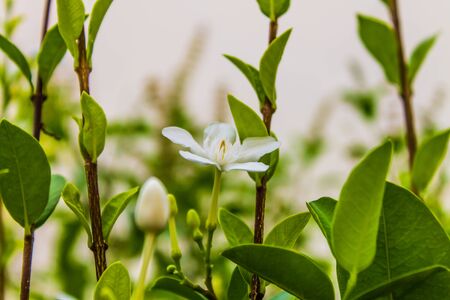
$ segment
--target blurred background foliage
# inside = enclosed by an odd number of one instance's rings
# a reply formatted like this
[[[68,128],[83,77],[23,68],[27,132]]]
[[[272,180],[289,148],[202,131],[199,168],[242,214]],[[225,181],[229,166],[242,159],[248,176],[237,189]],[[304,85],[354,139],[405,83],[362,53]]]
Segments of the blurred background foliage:
[[[161,136],[161,129],[170,125],[183,127],[201,139],[202,130],[207,124],[199,123],[194,115],[188,114],[186,94],[209,37],[203,30],[194,33],[189,47],[181,50],[185,55],[170,79],[162,81],[157,75],[150,78],[143,90],[139,114],[109,121],[106,152],[99,163],[100,186],[103,203],[118,191],[140,185],[150,176],[158,176],[165,184],[169,192],[176,196],[179,208],[178,224],[183,254],[183,266],[190,277],[200,279],[203,273],[201,258],[184,220],[188,209],[195,208],[205,220],[213,179],[213,168],[201,167],[184,160],[179,156],[177,147]],[[267,231],[280,219],[305,209],[305,201],[316,200],[305,198],[305,190],[320,190],[325,195],[331,191],[337,191],[346,175],[329,164],[335,160],[329,156],[337,155],[350,166],[379,141],[389,138],[394,142],[396,156],[391,181],[407,181],[406,150],[401,126],[392,126],[400,117],[392,107],[399,105],[394,93],[384,82],[370,87],[364,79],[364,68],[355,61],[348,66],[354,85],[330,92],[331,96],[324,99],[304,134],[293,136],[283,149],[276,175],[270,183],[267,207]],[[62,201],[46,227],[38,231],[32,282],[34,299],[90,299],[95,281],[91,258],[81,226]],[[43,115],[44,131],[42,143],[55,171],[63,174],[83,191],[84,180],[82,164],[76,145],[76,128],[71,116],[79,114],[76,93],[70,84],[59,80],[57,75],[49,87]],[[4,57],[0,55],[0,116],[7,118],[27,130],[31,131],[32,107],[27,84],[16,68]],[[1,210],[0,233],[0,289],[6,289],[6,299],[17,299],[21,254],[21,238],[19,227]],[[120,260],[128,266],[132,276],[136,276],[144,235],[136,227],[133,220],[134,201],[120,218],[111,238],[108,253],[110,262]],[[220,205],[245,219],[252,227],[254,194],[252,181],[247,175],[238,173],[225,176]],[[448,168],[443,168],[424,197],[450,233],[450,219],[444,208],[443,200],[449,189]],[[329,127],[349,128],[338,124],[343,120],[333,117],[345,108],[351,112],[351,128],[362,128],[364,139],[345,139],[340,152],[330,145],[339,137],[330,137]],[[317,229],[312,221],[299,245],[331,270],[331,259],[323,239],[317,237]],[[435,99],[430,99],[428,107],[419,113],[420,137],[425,138],[439,129],[435,122],[446,97],[437,91]],[[218,255],[227,245],[224,237],[218,233],[214,247],[214,280],[223,296],[233,267]],[[15,31],[24,18],[14,13],[14,0],[3,0],[0,18],[2,34],[13,41]],[[166,273],[165,269],[171,262],[168,252],[169,238],[166,231],[160,238],[153,265],[154,277]],[[216,94],[209,99],[215,104],[215,115],[210,121],[230,121],[226,100],[226,87],[218,85]],[[159,299],[174,299],[162,293],[151,295]],[[30,63],[35,64],[36,57],[29,56]],[[348,133],[344,128],[340,134],[344,138]],[[278,292],[272,287],[272,293]]]

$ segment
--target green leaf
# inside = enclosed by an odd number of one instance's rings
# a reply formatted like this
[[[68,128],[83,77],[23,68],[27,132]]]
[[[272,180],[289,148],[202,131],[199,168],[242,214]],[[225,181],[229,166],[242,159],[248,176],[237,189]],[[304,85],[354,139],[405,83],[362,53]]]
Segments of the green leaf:
[[[72,183],[67,183],[64,188],[62,193],[62,197],[67,206],[71,209],[80,221],[88,236],[88,244],[92,244],[92,236],[90,226],[88,220],[88,214],[80,201],[80,194],[78,189]]]
[[[242,245],[224,251],[222,255],[251,272],[257,274],[264,279],[276,285],[282,289],[301,299],[326,300],[334,299],[334,292],[332,284],[327,275],[309,258],[291,250],[272,246],[262,245]]]
[[[450,272],[446,271],[450,266],[450,241],[448,236],[433,214],[425,204],[409,191],[393,184],[387,182],[383,203],[383,207],[378,232],[376,257],[371,265],[359,274],[357,283],[347,299],[374,299],[381,296],[386,296],[390,299],[402,300],[419,299],[435,300],[446,299],[450,293]],[[342,268],[338,268],[338,277],[341,288],[345,286],[349,275]]]
[[[337,201],[331,198],[325,197],[320,198],[320,199],[307,203],[306,204],[311,214],[321,230],[327,241],[329,245],[332,251],[331,232],[332,224],[332,220]]]
[[[120,215],[129,203],[133,196],[139,191],[139,187],[135,187],[125,192],[119,194],[115,196],[106,203],[102,211],[102,222],[103,236],[106,241],[108,238],[116,221]]]
[[[311,215],[307,212],[303,213],[300,213],[289,217],[283,220],[279,223],[272,229],[264,240],[264,244],[268,245],[272,245],[287,248],[294,248],[295,245],[300,236],[303,229],[309,221]]]
[[[66,181],[64,177],[60,175],[52,175],[51,178],[49,197],[47,205],[45,209],[36,222],[35,226],[38,228],[43,225],[54,211],[58,203],[61,196],[62,191],[66,183]]]
[[[249,292],[248,290],[248,286],[246,282],[242,276],[240,271],[238,267],[236,267],[233,272],[231,278],[230,283],[228,287],[227,294],[227,299],[230,300],[241,300],[248,299]]]
[[[269,18],[274,21],[287,12],[289,8],[290,4],[290,0],[257,0],[258,3],[260,8],[261,12]]]
[[[67,47],[59,31],[58,25],[55,25],[47,32],[41,46],[38,56],[38,65],[39,75],[42,81],[44,89],[45,89],[49,82],[54,71],[61,61],[67,51]]]
[[[397,44],[394,31],[388,24],[378,19],[371,17],[362,15],[358,15],[359,33],[361,40],[366,48],[382,67],[384,71],[386,79],[393,84],[399,84],[399,66],[397,48]]]
[[[102,290],[106,289],[112,292],[115,300],[129,300],[131,296],[131,282],[129,274],[126,268],[119,262],[115,262],[108,267],[102,275],[96,285],[95,290],[94,300],[108,300],[111,298],[102,296]],[[106,295],[111,294],[109,291]]]
[[[31,73],[30,67],[25,57],[21,51],[10,41],[7,38],[0,34],[0,48],[16,65],[22,73],[26,78],[32,90],[33,90],[32,74]]]
[[[298,299],[294,297],[288,293],[287,293],[283,291],[270,298],[270,300],[294,300]]]
[[[265,92],[267,96],[271,102],[273,107],[276,108],[276,81],[277,71],[282,57],[287,43],[291,33],[293,29],[289,29],[273,41],[265,52],[261,59],[260,64],[260,78]]]
[[[105,114],[103,110],[99,104],[89,95],[83,91],[81,98],[81,105],[83,117],[82,144],[86,150],[92,162],[96,162],[103,150],[105,145],[107,122]]]
[[[426,58],[430,50],[431,50],[435,43],[437,39],[437,35],[434,35],[430,37],[421,42],[414,50],[411,56],[409,63],[409,73],[408,71],[409,81],[410,85],[412,85],[417,74],[419,70]]]
[[[48,202],[51,176],[49,163],[45,154],[38,141],[21,129],[5,120],[2,120],[0,124],[0,166],[9,170],[9,172],[0,178],[0,190],[5,206],[15,221],[19,223],[27,231],[38,219],[44,211]]]
[[[412,186],[416,188],[420,192],[426,189],[442,162],[447,152],[450,133],[450,128],[425,140],[419,147],[414,160],[412,171]]]
[[[388,171],[392,154],[392,146],[390,142],[386,142],[369,153],[352,171],[342,189],[335,211],[332,223],[332,230],[331,235],[334,254],[339,264],[354,275],[368,267],[372,262],[375,256],[376,248],[376,241],[385,185],[385,181]]]
[[[190,288],[183,285],[177,280],[173,278],[169,277],[159,277],[155,282],[151,289],[154,290],[163,290],[174,294],[182,297],[186,299],[195,300],[205,300],[205,298],[201,295]]]
[[[227,240],[230,246],[235,246],[246,243],[251,243],[253,240],[253,234],[249,227],[238,217],[225,209],[221,208],[219,211],[219,222]]]
[[[227,55],[223,55],[240,70],[251,84],[258,98],[261,105],[263,105],[264,104],[266,95],[260,79],[260,75],[258,70],[252,66],[233,56]]]
[[[76,66],[78,62],[78,49],[77,40],[80,36],[83,29],[85,17],[85,10],[84,5],[82,0],[57,0],[57,10],[59,31],[66,44],[67,48],[74,58],[75,64]]]
[[[105,16],[109,8],[113,1],[111,0],[97,0],[94,5],[90,16],[89,31],[87,47],[87,56],[90,66],[91,62],[94,45],[98,32]]]

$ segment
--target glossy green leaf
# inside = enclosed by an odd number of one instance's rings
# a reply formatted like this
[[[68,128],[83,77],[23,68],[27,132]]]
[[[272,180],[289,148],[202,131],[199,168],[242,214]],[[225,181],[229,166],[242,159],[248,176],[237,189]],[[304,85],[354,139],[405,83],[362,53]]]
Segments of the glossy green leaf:
[[[265,52],[261,59],[260,64],[260,78],[265,92],[267,96],[271,102],[273,107],[276,107],[276,79],[278,68],[284,52],[287,43],[291,33],[292,29],[289,29],[273,41]]]
[[[431,50],[435,43],[437,39],[437,35],[434,35],[430,37],[421,42],[414,50],[411,56],[409,63],[409,68],[408,72],[409,80],[410,84],[412,85],[416,76],[427,56],[430,50]]]
[[[358,15],[359,33],[361,40],[366,48],[381,66],[384,71],[386,79],[393,84],[399,84],[399,66],[397,48],[397,44],[394,31],[388,24],[378,19],[368,16]]]
[[[207,299],[201,295],[190,288],[183,285],[177,280],[173,278],[169,277],[161,277],[156,280],[151,289],[154,290],[163,290],[174,294],[190,300],[203,300]]]
[[[235,246],[246,243],[251,243],[253,240],[253,234],[249,227],[237,216],[231,213],[225,209],[221,208],[219,211],[219,222],[227,240],[230,246]]]
[[[297,241],[299,239],[303,229],[309,221],[311,215],[307,212],[301,213],[286,218],[280,222],[272,229],[264,240],[264,244],[268,245],[272,245],[287,248],[294,248]]]
[[[36,222],[35,226],[37,228],[43,225],[54,211],[58,203],[61,196],[62,191],[66,183],[66,181],[64,177],[60,175],[52,175],[51,178],[49,197],[48,203],[43,212]]]
[[[126,268],[119,262],[115,262],[108,267],[102,275],[97,283],[95,289],[94,300],[110,300],[109,295],[113,294],[115,300],[129,300],[131,296],[131,282],[129,274]],[[103,290],[107,290],[104,297]]]
[[[276,20],[277,19],[288,11],[290,4],[290,0],[257,0],[259,6],[262,13],[272,20]]]
[[[92,162],[96,162],[103,150],[105,145],[107,122],[105,114],[103,110],[99,104],[89,95],[83,91],[81,98],[81,105],[84,124],[83,122],[82,137],[82,144],[86,150]]]
[[[119,194],[115,196],[106,203],[102,211],[102,222],[103,236],[106,241],[108,238],[116,221],[120,215],[124,210],[131,200],[136,194],[139,191],[139,187],[135,187],[125,192]]]
[[[54,71],[61,61],[67,51],[67,47],[59,31],[58,25],[55,25],[47,32],[41,46],[38,56],[38,65],[39,75],[42,81],[44,89],[45,89],[49,82],[51,78]]]
[[[80,200],[80,194],[78,189],[72,183],[67,183],[64,188],[62,193],[62,197],[67,206],[71,209],[80,221],[88,236],[88,243],[91,244],[92,240],[92,236],[90,227],[88,219],[89,219],[88,214],[86,210],[82,204]]]
[[[331,198],[323,197],[319,199],[308,203],[306,203],[309,210],[315,221],[318,225],[326,239],[329,245],[331,250],[332,250],[331,238],[331,234],[332,220],[337,201]]]
[[[332,230],[331,235],[334,254],[339,264],[354,275],[368,267],[372,262],[375,256],[376,248],[376,242],[383,197],[385,186],[385,181],[389,168],[392,152],[392,146],[390,142],[386,142],[369,153],[352,171],[342,188],[338,203],[336,207],[332,223]]]
[[[32,74],[31,73],[30,67],[25,57],[18,47],[16,46],[4,36],[0,34],[0,48],[11,60],[19,69],[26,78],[32,90],[33,90]]]
[[[75,65],[78,61],[78,51],[77,40],[80,36],[84,25],[85,15],[85,10],[84,5],[82,0],[57,0],[57,10],[59,31],[61,35],[64,40],[69,51],[75,59]]]
[[[259,71],[255,68],[252,66],[233,56],[227,55],[223,55],[240,70],[250,83],[252,86],[258,98],[261,105],[265,102],[265,99],[266,95],[260,79]]]
[[[263,245],[242,245],[224,251],[222,255],[251,272],[257,274],[264,279],[276,285],[282,289],[301,299],[322,300],[327,300],[334,299],[334,290],[331,282],[327,275],[318,267],[314,261],[307,257],[294,251],[278,247]]]
[[[378,233],[376,256],[373,263],[366,269],[358,274],[358,279],[354,288],[349,295],[348,299],[374,299],[381,296],[385,296],[389,299],[403,300],[410,299],[422,299],[433,300],[444,299],[450,295],[450,272],[446,271],[450,266],[450,241],[448,236],[433,214],[422,201],[409,191],[393,184],[387,183],[383,202],[383,206]],[[345,270],[338,268],[338,278],[341,289],[345,290],[346,282],[349,276]]]
[[[420,192],[426,189],[442,162],[447,152],[450,133],[450,130],[448,129],[433,136],[422,143],[418,149],[414,160],[412,172],[412,186],[416,188]]]
[[[270,298],[270,300],[295,300],[298,298],[296,298],[290,294],[286,292],[283,291]]]
[[[47,205],[49,198],[50,180],[51,182],[50,166],[46,156],[38,141],[21,129],[5,120],[2,120],[0,124],[0,166],[9,170],[8,173],[0,177],[0,190],[5,206],[15,221],[27,230],[35,223],[44,211]]]
[[[249,292],[248,289],[248,285],[242,276],[240,271],[238,267],[236,267],[233,272],[231,278],[230,283],[227,290],[227,299],[230,300],[241,300],[248,299]]]
[[[94,45],[98,32],[105,16],[109,8],[113,1],[114,0],[97,0],[94,5],[90,16],[89,31],[87,47],[87,57],[91,66],[91,62]]]

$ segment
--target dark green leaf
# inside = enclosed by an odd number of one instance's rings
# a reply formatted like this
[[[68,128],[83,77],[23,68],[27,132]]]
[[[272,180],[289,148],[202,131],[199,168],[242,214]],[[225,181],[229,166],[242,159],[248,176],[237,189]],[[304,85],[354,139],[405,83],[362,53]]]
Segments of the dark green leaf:
[[[31,225],[35,223],[44,211],[48,202],[51,177],[49,163],[45,154],[38,141],[24,131],[3,119],[0,124],[0,166],[9,170],[9,172],[0,178],[0,189],[4,204],[11,215],[25,230],[29,230]]]
[[[295,245],[300,236],[303,229],[309,221],[311,215],[307,212],[303,213],[300,213],[289,217],[283,220],[279,223],[272,229],[264,240],[264,244],[268,245],[272,245],[287,248],[294,248]]]
[[[113,300],[130,300],[131,294],[131,281],[127,269],[119,262],[115,262],[108,267],[102,275],[99,280],[96,286],[95,291],[94,300],[111,300],[110,295],[114,296]]]
[[[67,48],[74,58],[75,64],[76,66],[78,62],[78,50],[77,41],[82,31],[84,24],[85,16],[85,12],[84,5],[82,0],[57,0],[57,8],[59,31],[66,44]]]
[[[231,278],[229,286],[228,285],[227,295],[228,300],[241,300],[248,299],[249,292],[248,290],[248,286],[246,282],[242,276],[240,271],[238,267],[236,267],[233,272]]]
[[[219,222],[227,240],[230,246],[235,246],[246,243],[251,243],[253,240],[253,235],[250,229],[240,218],[233,214],[229,212],[225,209],[221,208],[219,211]]]
[[[64,56],[67,50],[67,47],[59,31],[58,25],[55,25],[47,32],[43,41],[41,47],[40,51],[38,55],[38,65],[39,75],[42,81],[44,89],[46,88],[54,71]]]
[[[73,211],[81,223],[86,232],[88,236],[88,243],[91,244],[92,240],[92,236],[90,226],[88,220],[88,214],[80,201],[80,194],[77,188],[71,183],[67,183],[64,188],[62,193],[62,197],[67,206]]]
[[[358,15],[359,29],[359,35],[364,45],[371,54],[377,61],[383,69],[387,80],[394,84],[399,84],[399,66],[397,48],[397,44],[394,31],[388,24],[378,19],[371,17],[362,15]]]
[[[408,72],[410,86],[412,84],[419,70],[426,58],[429,52],[434,45],[437,39],[437,35],[434,35],[430,37],[421,42],[415,49],[412,54],[409,63],[409,74]]]
[[[16,65],[22,73],[26,78],[32,90],[33,90],[32,74],[31,73],[30,67],[25,57],[19,49],[10,41],[7,38],[0,34],[0,48]]]
[[[96,162],[103,150],[105,145],[107,122],[105,114],[103,110],[99,104],[89,95],[83,91],[81,98],[81,104],[82,112],[84,119],[83,127],[82,132],[82,144],[86,150],[92,162]]]
[[[241,142],[245,139],[249,137],[263,137],[268,136],[267,130],[263,122],[257,113],[248,106],[238,99],[231,95],[228,95],[228,101],[229,105],[238,133]]]
[[[66,181],[64,177],[60,175],[52,175],[51,178],[50,190],[49,195],[49,199],[46,207],[44,211],[36,222],[35,226],[37,228],[43,225],[47,220],[53,212],[57,205],[61,196],[62,191],[66,183]]]
[[[89,61],[89,64],[91,64],[91,60],[95,41],[99,30],[105,16],[109,8],[113,1],[114,0],[97,0],[94,5],[90,16],[89,31],[87,47],[87,57]]]
[[[267,96],[271,102],[273,107],[276,107],[276,81],[277,71],[282,57],[287,43],[291,33],[292,29],[289,29],[273,41],[265,52],[260,62],[260,78],[265,92]]]
[[[177,280],[173,278],[169,277],[159,277],[155,282],[151,289],[154,290],[162,290],[170,292],[174,294],[190,300],[205,300],[206,298],[194,291],[190,288],[183,285]]]
[[[257,0],[258,3],[261,11],[269,18],[274,21],[287,12],[289,8],[290,4],[290,0]]]
[[[276,285],[286,291],[301,299],[321,300],[322,299],[327,300],[334,299],[334,292],[332,284],[327,275],[309,258],[303,255],[290,250],[272,246],[260,245],[242,245],[224,251],[222,255],[251,272],[257,274],[264,279]]]
[[[110,200],[106,203],[102,211],[102,222],[103,236],[105,240],[107,240],[117,219],[126,207],[135,194],[139,191],[139,187],[135,187],[126,192],[121,193],[115,196]]]
[[[307,203],[307,206],[311,214],[321,230],[327,240],[331,250],[332,250],[331,234],[332,220],[337,201],[332,198],[324,197],[314,201]]]

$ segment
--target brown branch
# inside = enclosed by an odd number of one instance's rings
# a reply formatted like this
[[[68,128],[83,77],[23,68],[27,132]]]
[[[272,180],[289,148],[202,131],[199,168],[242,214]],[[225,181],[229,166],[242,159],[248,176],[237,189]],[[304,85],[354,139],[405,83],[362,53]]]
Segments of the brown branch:
[[[254,244],[262,244],[264,237],[264,229],[265,207],[267,187],[267,180],[266,176],[263,176],[260,184],[256,186],[256,201],[255,210],[254,233]],[[270,135],[272,117],[275,111],[269,99],[266,96],[264,104],[261,109],[263,121],[269,135]],[[259,278],[256,274],[253,274],[252,278],[250,298],[253,300],[259,300],[264,298],[264,294],[261,290],[261,282]],[[277,20],[270,22],[269,33],[269,45],[276,39],[277,35],[278,25]]]
[[[3,209],[3,204],[0,198],[0,257],[4,257],[5,247],[5,233],[4,228]],[[0,300],[5,300],[5,291],[6,271],[5,265],[4,260],[0,261]]]
[[[34,230],[32,227],[29,233],[25,233],[24,240],[23,260],[22,269],[21,287],[20,296],[21,300],[29,300],[30,291],[31,271],[33,251],[34,235]]]

